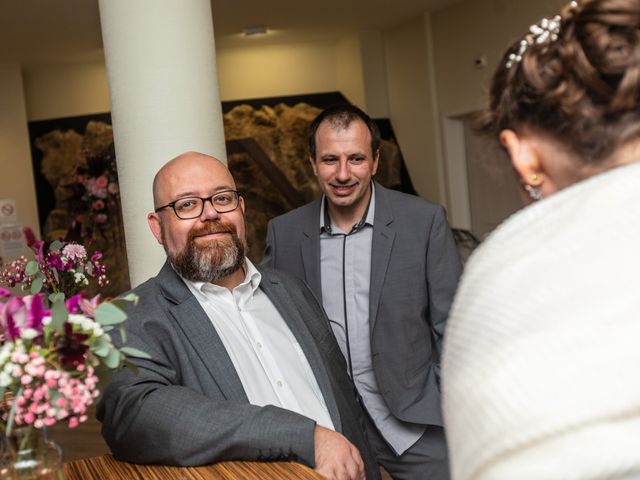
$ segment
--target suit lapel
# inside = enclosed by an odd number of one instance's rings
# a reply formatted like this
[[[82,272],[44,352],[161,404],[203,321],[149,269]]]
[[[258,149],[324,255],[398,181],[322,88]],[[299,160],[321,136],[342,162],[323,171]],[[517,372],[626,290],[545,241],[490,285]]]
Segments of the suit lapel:
[[[319,235],[320,203],[321,199],[316,199],[309,207],[309,215],[305,215],[305,223],[302,227],[302,241],[300,246],[305,278],[306,283],[321,303],[322,301],[321,272],[320,269],[320,240]]]
[[[393,213],[386,192],[385,188],[376,183],[375,186],[375,192],[376,198],[372,244],[371,259],[370,300],[370,328],[372,332],[377,318],[377,313],[385,277],[391,255],[392,248],[396,233],[392,227],[393,219]]]
[[[232,362],[220,338],[211,321],[196,299],[188,288],[167,261],[158,278],[164,294],[168,301],[175,304],[168,309],[177,324],[181,328],[194,350],[208,370],[223,394],[228,400],[248,402],[246,394]]]
[[[261,270],[262,278],[260,288],[264,291],[283,318],[300,345],[314,374],[319,387],[322,393],[333,423],[337,430],[341,431],[341,421],[338,408],[325,363],[315,341],[305,323],[304,318],[317,315],[303,305],[298,305],[293,302],[291,295],[282,284],[273,277]],[[301,308],[307,310],[301,312]]]

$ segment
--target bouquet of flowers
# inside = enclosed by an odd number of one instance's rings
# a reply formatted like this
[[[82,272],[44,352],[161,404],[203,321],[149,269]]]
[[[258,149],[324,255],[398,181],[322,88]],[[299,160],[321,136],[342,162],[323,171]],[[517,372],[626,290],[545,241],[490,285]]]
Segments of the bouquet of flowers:
[[[0,399],[4,398],[6,405],[2,416],[8,433],[14,425],[24,425],[39,428],[64,420],[72,428],[87,419],[87,409],[98,395],[98,373],[129,365],[125,356],[149,358],[144,352],[129,347],[115,348],[109,332],[118,327],[122,340],[126,340],[123,323],[126,319],[124,308],[126,302],[137,302],[135,295],[102,302],[99,295],[88,300],[81,291],[93,282],[102,287],[108,281],[99,251],[89,255],[81,244],[54,242],[47,247],[39,240],[31,245],[35,252],[35,260],[19,259],[6,266],[0,273],[0,284],[10,287],[21,287],[31,293],[25,296],[13,296],[9,290],[0,287]]]

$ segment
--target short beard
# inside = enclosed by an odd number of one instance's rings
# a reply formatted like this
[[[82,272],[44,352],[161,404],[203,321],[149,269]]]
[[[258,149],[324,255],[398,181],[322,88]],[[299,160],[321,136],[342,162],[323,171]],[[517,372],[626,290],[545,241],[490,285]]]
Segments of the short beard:
[[[186,246],[179,252],[170,251],[166,245],[164,228],[161,224],[161,235],[165,251],[174,270],[185,279],[194,282],[214,282],[224,278],[234,273],[243,267],[247,248],[246,243],[238,237],[235,225],[223,223],[217,222],[207,222],[202,228],[192,229],[189,233]],[[224,233],[230,233],[229,237],[209,241],[203,245],[198,245],[195,239],[199,234]]]

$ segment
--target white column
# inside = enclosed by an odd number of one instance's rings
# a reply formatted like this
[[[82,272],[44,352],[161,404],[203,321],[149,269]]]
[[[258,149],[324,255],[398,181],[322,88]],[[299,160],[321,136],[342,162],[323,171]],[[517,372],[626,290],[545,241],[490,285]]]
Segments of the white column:
[[[157,273],[165,259],[164,252],[148,230],[146,215],[152,208],[152,178],[165,162],[183,152],[192,150],[210,154],[226,162],[223,126],[217,76],[212,16],[210,0],[100,0],[99,4],[110,94],[115,146],[122,199],[124,221],[131,282],[133,287]]]

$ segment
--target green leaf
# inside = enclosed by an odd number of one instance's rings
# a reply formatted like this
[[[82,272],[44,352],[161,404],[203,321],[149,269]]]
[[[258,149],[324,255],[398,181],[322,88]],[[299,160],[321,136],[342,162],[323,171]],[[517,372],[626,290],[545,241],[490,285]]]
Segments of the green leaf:
[[[86,271],[89,276],[93,276],[93,264],[89,263],[87,263],[86,266]]]
[[[49,251],[61,250],[64,246],[64,243],[58,240],[57,240],[53,242],[52,242],[49,248]]]
[[[49,300],[52,304],[58,302],[64,302],[65,298],[65,297],[64,293],[60,292],[56,293],[51,293],[48,298]]]
[[[53,304],[51,311],[52,320],[51,325],[55,331],[60,333],[64,333],[64,324],[68,317],[68,312],[66,307],[63,301],[58,301]]]
[[[31,285],[30,293],[34,295],[38,293],[39,293],[43,286],[43,279],[40,277],[36,277],[33,281]]]
[[[37,262],[33,260],[28,262],[25,268],[25,274],[29,276],[35,275],[39,270],[39,267]]]
[[[120,350],[122,353],[128,356],[133,357],[145,359],[151,359],[150,355],[142,351],[132,347],[122,347]]]
[[[130,293],[123,297],[119,297],[111,301],[111,303],[115,304],[115,305],[124,310],[128,307],[127,303],[133,303],[134,306],[137,305],[139,297],[135,294],[134,293]]]
[[[96,355],[102,357],[106,357],[109,353],[111,348],[112,348],[110,344],[105,340],[99,337],[91,348],[92,352]]]
[[[111,302],[105,302],[100,305],[95,311],[95,317],[96,321],[102,325],[116,325],[121,323],[125,321],[127,317],[126,313]]]
[[[104,362],[109,368],[114,369],[120,365],[121,359],[124,359],[124,355],[121,354],[117,349],[113,348],[109,353],[109,354],[104,360]]]

